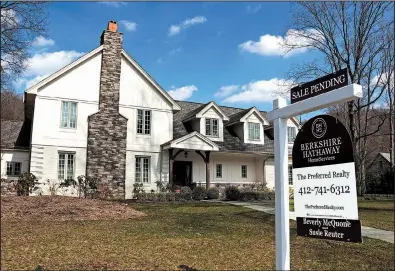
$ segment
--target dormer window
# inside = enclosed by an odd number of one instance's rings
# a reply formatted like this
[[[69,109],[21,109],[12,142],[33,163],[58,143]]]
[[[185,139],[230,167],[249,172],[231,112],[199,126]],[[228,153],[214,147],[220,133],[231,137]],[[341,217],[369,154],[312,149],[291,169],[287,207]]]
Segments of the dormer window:
[[[207,117],[205,121],[206,131],[206,136],[210,136],[217,137],[219,136],[218,129],[218,119],[208,118]]]
[[[260,140],[260,124],[258,123],[253,123],[249,122],[248,125],[248,136],[249,140]]]
[[[288,143],[293,143],[296,137],[296,128],[294,127],[287,127],[288,139]]]

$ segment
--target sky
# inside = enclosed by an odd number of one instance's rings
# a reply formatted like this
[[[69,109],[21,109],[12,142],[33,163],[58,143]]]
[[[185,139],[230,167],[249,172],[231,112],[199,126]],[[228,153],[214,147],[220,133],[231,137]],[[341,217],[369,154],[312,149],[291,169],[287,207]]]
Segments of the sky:
[[[118,31],[123,33],[123,45],[125,50],[168,92],[177,100],[200,102],[208,102],[212,100],[221,105],[245,108],[256,106],[259,110],[272,110],[272,100],[276,98],[275,91],[279,86],[290,83],[286,78],[286,74],[294,65],[319,58],[319,53],[309,50],[299,50],[285,55],[281,45],[287,39],[291,38],[292,27],[291,20],[293,4],[285,2],[103,2],[56,2],[51,4],[48,10],[49,14],[48,35],[44,37],[38,37],[32,45],[28,68],[22,78],[15,82],[15,87],[19,93],[83,55],[99,46],[100,36],[110,20],[118,22]]]

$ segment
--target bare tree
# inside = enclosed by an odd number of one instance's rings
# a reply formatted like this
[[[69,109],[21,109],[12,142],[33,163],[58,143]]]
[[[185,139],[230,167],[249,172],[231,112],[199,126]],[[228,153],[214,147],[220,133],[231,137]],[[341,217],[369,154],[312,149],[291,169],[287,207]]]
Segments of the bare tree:
[[[24,120],[24,105],[22,99],[22,95],[20,94],[15,93],[17,92],[7,90],[3,90],[1,93],[1,119],[4,120]]]
[[[0,3],[1,17],[1,90],[12,88],[12,82],[22,74],[26,66],[26,61],[29,56],[28,50],[37,35],[41,35],[45,36],[47,27],[47,18],[46,7],[49,3],[35,1],[27,2],[5,1]]]
[[[389,81],[382,80],[388,70],[383,60],[383,56],[393,38],[389,40],[386,34],[389,30],[394,32],[394,4],[390,2],[297,2],[293,11],[292,38],[287,40],[286,48],[290,51],[305,48],[315,49],[321,53],[322,59],[296,66],[288,73],[289,79],[301,83],[324,74],[333,72],[347,67],[349,77],[352,83],[363,85],[364,98],[331,108],[332,112],[337,110],[340,115],[345,113],[344,121],[349,130],[353,144],[356,167],[358,193],[363,195],[365,187],[364,183],[368,138],[378,132],[385,122],[387,115],[380,111],[372,110],[385,92]],[[369,121],[375,117],[375,122]]]

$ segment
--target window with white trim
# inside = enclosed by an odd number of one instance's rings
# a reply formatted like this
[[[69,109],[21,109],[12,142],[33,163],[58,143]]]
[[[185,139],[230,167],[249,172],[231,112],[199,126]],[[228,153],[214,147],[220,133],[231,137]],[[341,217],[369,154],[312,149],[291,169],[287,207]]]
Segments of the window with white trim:
[[[222,164],[216,164],[216,178],[222,178]]]
[[[74,177],[75,153],[65,152],[59,152],[58,155],[58,178],[59,180],[70,179],[74,179]]]
[[[19,176],[21,173],[21,162],[7,162],[6,175],[9,176]]]
[[[243,178],[247,178],[247,165],[241,165],[241,177]]]
[[[135,182],[144,183],[149,183],[150,175],[150,157],[136,157],[135,172]]]
[[[287,127],[287,131],[288,141],[289,143],[293,143],[296,137],[296,128],[294,127]]]
[[[260,138],[260,124],[258,123],[253,123],[249,122],[248,125],[248,136],[249,140],[259,140]]]
[[[150,110],[146,110],[138,109],[137,116],[137,134],[139,134],[150,135],[151,129],[151,112]]]
[[[218,119],[208,118],[205,119],[206,131],[206,135],[211,136],[213,136],[218,137],[219,135],[218,130],[219,132],[218,125]]]
[[[293,185],[292,170],[292,165],[288,165],[288,177],[289,185]]]
[[[64,128],[76,128],[77,118],[77,104],[76,102],[62,101],[61,118],[61,127]]]

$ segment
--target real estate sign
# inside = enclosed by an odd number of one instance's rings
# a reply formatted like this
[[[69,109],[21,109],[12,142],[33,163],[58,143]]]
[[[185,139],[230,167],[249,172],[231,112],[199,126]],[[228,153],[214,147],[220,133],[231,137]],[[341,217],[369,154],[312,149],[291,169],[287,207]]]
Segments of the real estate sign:
[[[347,67],[334,73],[326,75],[313,81],[295,87],[290,90],[291,96],[291,104],[322,94],[339,88],[348,85],[348,80]]]
[[[297,218],[297,234],[303,236],[354,242],[361,242],[361,227],[358,215],[355,168],[351,140],[347,130],[339,120],[329,115],[319,115],[306,122],[301,129],[295,140],[292,153],[295,214]]]

